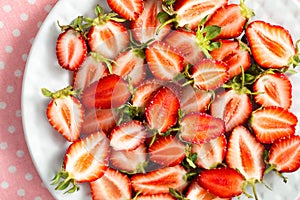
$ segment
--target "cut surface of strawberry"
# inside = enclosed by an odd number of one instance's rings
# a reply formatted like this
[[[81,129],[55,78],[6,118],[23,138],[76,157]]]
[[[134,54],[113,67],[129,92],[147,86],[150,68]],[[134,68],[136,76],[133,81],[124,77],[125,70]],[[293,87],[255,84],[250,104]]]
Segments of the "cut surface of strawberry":
[[[290,33],[285,29],[281,26],[276,25],[272,25],[266,22],[257,20],[252,22],[247,26],[246,31],[246,35],[254,58],[257,63],[261,66],[265,68],[280,68],[288,66],[293,56],[296,54],[295,49]]]
[[[103,176],[95,181],[91,182],[90,183],[91,192],[92,198],[94,200],[115,200],[126,199],[130,199],[132,198],[132,194],[130,180],[127,175],[123,174],[120,172],[116,170],[109,168],[105,171],[105,172]]]
[[[113,11],[117,13],[122,17],[128,20],[136,20],[142,12],[143,12],[144,8],[143,0],[107,0],[107,2],[110,7]]]
[[[195,144],[199,144],[203,143],[220,136],[225,133],[225,125],[224,121],[218,118],[213,117],[205,113],[191,113],[184,116],[180,123],[180,129],[181,133],[180,137],[184,140]]]
[[[268,143],[266,144],[272,143],[277,140],[282,138],[291,136],[295,134],[295,126],[297,125],[298,121],[297,117],[289,111],[281,107],[271,106],[253,112],[252,115],[250,125],[257,139],[262,143]]]

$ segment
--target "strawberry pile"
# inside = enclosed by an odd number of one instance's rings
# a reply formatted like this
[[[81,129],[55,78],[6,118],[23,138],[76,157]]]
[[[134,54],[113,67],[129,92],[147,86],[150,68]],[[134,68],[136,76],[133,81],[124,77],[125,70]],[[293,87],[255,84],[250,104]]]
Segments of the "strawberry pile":
[[[287,30],[282,27],[258,20],[252,21],[253,11],[246,7],[243,0],[238,4],[229,4],[227,0],[166,0],[162,1],[146,0],[106,0],[112,11],[108,12],[98,5],[95,9],[95,19],[80,16],[69,25],[59,25],[62,31],[58,37],[56,45],[56,53],[59,65],[73,74],[73,82],[66,88],[53,92],[43,88],[42,93],[51,99],[46,112],[50,123],[70,144],[65,154],[62,169],[52,180],[56,190],[64,190],[69,193],[79,190],[78,183],[89,182],[92,199],[133,199],[137,200],[170,199],[230,199],[241,194],[258,199],[254,184],[262,183],[265,175],[273,171],[287,181],[283,174],[296,171],[300,166],[300,136],[296,133],[297,117],[290,110],[292,103],[292,86],[289,77],[299,62],[298,49]],[[253,195],[246,192],[247,186],[253,187]]]

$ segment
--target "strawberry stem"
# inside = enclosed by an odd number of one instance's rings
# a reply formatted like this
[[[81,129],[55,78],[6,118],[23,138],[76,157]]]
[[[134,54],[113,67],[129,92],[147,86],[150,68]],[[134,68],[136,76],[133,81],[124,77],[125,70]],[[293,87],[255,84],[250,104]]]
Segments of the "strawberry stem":
[[[51,92],[51,91],[45,88],[41,88],[41,91],[44,96],[49,97],[53,99],[64,98],[70,96],[74,96],[78,97],[79,96],[81,91],[79,90],[73,90],[73,87],[72,86],[68,86],[68,87],[62,89],[55,92]]]
[[[79,190],[79,188],[76,184],[76,182],[74,178],[67,172],[62,169],[60,172],[58,172],[52,180],[51,185],[57,185],[55,189],[56,190],[66,190],[64,193],[74,193],[74,192]],[[70,185],[71,183],[72,187],[71,188],[67,190],[65,189],[67,189]],[[61,180],[62,178],[62,182]]]
[[[117,65],[117,64],[114,60],[110,59],[107,58],[98,53],[94,52],[90,52],[90,54],[93,58],[94,59],[98,62],[100,63],[103,62],[105,63],[108,69],[110,74],[112,74],[113,73],[112,68],[112,64],[110,63],[113,63]]]
[[[244,0],[240,0],[240,9],[243,16],[248,20],[252,17],[255,16],[255,15],[254,11],[246,6],[244,2],[246,1]]]

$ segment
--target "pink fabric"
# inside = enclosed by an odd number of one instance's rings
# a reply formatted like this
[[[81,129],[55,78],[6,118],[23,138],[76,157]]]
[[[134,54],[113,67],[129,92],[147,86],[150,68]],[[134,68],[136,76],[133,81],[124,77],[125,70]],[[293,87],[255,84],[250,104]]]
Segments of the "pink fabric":
[[[21,112],[21,93],[23,73],[25,68],[26,60],[28,55],[34,38],[37,33],[40,26],[51,9],[58,0],[1,0],[0,3],[0,95],[0,185],[0,200],[12,199],[41,200],[49,200],[53,199],[48,190],[44,188],[41,180],[34,166],[25,141],[22,125]]]

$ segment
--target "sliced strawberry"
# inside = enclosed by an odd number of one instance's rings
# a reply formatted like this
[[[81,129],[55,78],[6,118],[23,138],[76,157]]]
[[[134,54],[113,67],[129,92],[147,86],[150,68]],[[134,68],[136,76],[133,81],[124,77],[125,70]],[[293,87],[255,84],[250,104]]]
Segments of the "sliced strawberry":
[[[154,194],[169,193],[169,188],[173,188],[175,190],[179,191],[179,192],[184,190],[187,185],[187,183],[183,176],[185,176],[187,172],[182,166],[178,165],[173,167],[168,167],[162,168],[149,172],[145,174],[136,174],[131,177],[131,181],[133,189],[137,192],[141,192],[141,194],[147,195]]]
[[[111,153],[110,155],[109,160],[111,167],[123,171],[133,174],[146,171],[145,170],[145,168],[147,164],[147,157],[146,148],[144,144],[141,144],[139,147],[133,150],[129,151],[126,150],[122,151],[117,151],[113,149],[112,148]]]
[[[229,198],[241,195],[243,192],[242,187],[243,189],[244,178],[239,172],[231,168],[216,168],[218,169],[214,169],[204,170],[199,173],[198,182],[199,185],[204,188],[209,192],[213,194],[222,198]]]
[[[56,42],[56,54],[59,65],[68,70],[74,71],[78,69],[83,62],[87,54],[87,46],[85,41],[83,37],[80,32],[79,32],[74,29],[70,28],[60,34]]]
[[[125,79],[129,79],[132,85],[135,86],[139,85],[141,82],[146,76],[146,67],[144,64],[144,58],[133,50],[129,50],[121,53],[115,59],[114,63],[112,63],[112,72],[124,78]]]
[[[192,200],[229,200],[232,198],[222,198],[218,197],[215,195],[210,193],[205,189],[200,186],[197,182],[198,181],[193,181],[190,185],[187,192],[186,197],[187,199]]]
[[[131,28],[133,32],[133,34],[136,40],[141,43],[145,43],[149,41],[154,38],[159,41],[163,39],[170,30],[170,25],[166,26],[160,30],[158,34],[156,34],[156,32],[160,24],[159,20],[157,17],[158,13],[162,11],[162,1],[144,0],[144,9],[140,16],[135,20],[131,22]]]
[[[177,97],[172,91],[166,87],[161,87],[153,97],[150,102],[145,109],[145,114],[147,123],[149,126],[149,128],[158,131],[159,133],[163,133],[165,132],[171,127],[177,123],[178,115],[178,110],[180,107],[179,99]]]
[[[226,63],[228,68],[229,79],[230,79],[242,73],[242,71],[241,67],[243,68],[243,72],[250,68],[251,62],[250,55],[249,51],[248,51],[242,47],[238,41],[228,40],[220,40],[218,41],[222,43],[221,47],[214,50],[210,52],[211,55],[213,59]]]
[[[58,184],[58,186],[54,189],[59,190],[65,190],[71,184],[73,184],[72,188],[68,189],[68,193],[74,192],[80,188],[75,184],[78,182],[89,182],[94,181],[103,176],[107,168],[108,164],[109,142],[106,136],[103,132],[97,132],[90,135],[83,139],[78,140],[72,143],[67,150],[64,159],[63,170],[56,175],[53,180],[52,184],[54,185]]]
[[[207,90],[212,90],[216,89],[226,82],[229,78],[227,65],[223,62],[221,61],[217,61],[209,59],[203,59],[191,68],[191,77],[194,81],[194,86],[200,89]]]
[[[272,143],[277,140],[286,137],[290,136],[295,134],[295,127],[298,121],[297,117],[289,111],[281,107],[272,106],[266,107],[260,110],[253,112],[250,123],[252,129],[258,140],[263,143]]]
[[[111,131],[110,136],[110,145],[116,150],[127,150],[127,151],[136,149],[139,145],[143,143],[148,133],[144,125],[140,122],[136,120],[132,120],[132,121],[127,122],[120,124],[122,125],[117,126]]]
[[[293,172],[299,169],[300,167],[300,136],[296,135],[298,136],[294,136],[274,142],[271,147],[270,150],[269,155],[268,162],[271,166],[269,168],[274,169],[279,172]]]
[[[218,165],[222,163],[226,153],[227,145],[227,141],[225,135],[222,135],[214,139],[212,139],[207,142],[200,144],[192,144],[192,150],[191,148],[192,153],[196,153],[197,155],[196,165],[201,168],[208,169],[216,168]]]
[[[223,119],[225,122],[226,128],[226,132],[230,132],[233,128],[246,122],[251,115],[252,109],[252,105],[250,99],[250,97],[246,94],[241,94],[236,91],[232,89],[230,89],[218,95],[217,95],[215,100],[211,105],[210,107],[211,115],[215,117]]]
[[[189,29],[195,29],[199,26],[198,25],[205,17],[210,15],[215,12],[218,8],[223,6],[227,4],[229,0],[177,0],[174,5],[174,9],[177,15],[176,17],[177,21],[179,27],[183,27],[187,25]]]
[[[181,111],[186,114],[193,112],[203,112],[207,110],[212,99],[213,94],[209,92],[205,91],[195,88],[189,86],[185,86],[182,91],[182,93],[180,97]]]
[[[290,34],[287,30],[280,26],[276,25],[272,25],[266,22],[262,21],[253,21],[247,26],[246,33],[247,38],[254,58],[257,63],[261,66],[265,68],[280,68],[285,67],[289,65],[292,58],[296,53],[294,45]]]
[[[85,107],[89,109],[98,108],[105,109],[114,108],[118,107],[122,105],[127,101],[131,94],[130,95],[129,87],[128,83],[122,78],[119,76],[114,74],[110,74],[102,78],[97,82],[95,82],[83,91],[82,96],[82,102]]]
[[[254,136],[243,126],[238,126],[233,129],[228,144],[228,148],[226,156],[226,162],[229,168],[238,169],[240,173],[244,176],[246,180],[256,180],[261,181],[263,177],[263,174],[265,167],[263,156],[264,150],[264,146],[256,140],[255,136]]]
[[[111,9],[122,17],[128,20],[136,20],[143,11],[144,7],[143,0],[107,0],[107,2],[108,4]]]
[[[79,139],[84,117],[84,111],[83,107],[81,103],[77,98],[73,96],[76,93],[71,86],[53,93],[43,87],[42,92],[45,96],[52,98],[47,107],[46,113],[48,120],[52,127],[56,130],[67,140],[71,142],[75,141]]]
[[[163,42],[157,41],[153,43],[145,50],[146,58],[146,60],[151,71],[153,75],[157,78],[161,80],[166,80],[164,81],[172,80],[178,75],[180,74],[183,69],[183,56],[176,50],[169,45]]]
[[[150,156],[150,160],[154,162],[163,166],[174,166],[180,164],[183,159],[184,159],[185,155],[185,145],[181,142],[173,135],[170,135],[165,137],[161,137],[155,140],[155,141],[148,150],[148,152]]]
[[[257,93],[254,97],[255,101],[261,105],[264,106],[278,106],[282,107],[286,109],[289,109],[292,103],[292,86],[290,81],[287,76],[282,73],[276,73],[272,74],[265,74],[258,78],[253,87],[253,92]]]
[[[95,181],[91,182],[90,183],[91,193],[93,200],[115,200],[126,199],[130,199],[132,198],[132,194],[130,180],[127,175],[123,174],[120,172],[116,170],[109,168],[108,168],[103,176]]]
[[[98,62],[93,56],[89,55],[90,56],[87,56],[85,60],[80,67],[78,71],[74,72],[73,85],[74,89],[78,89],[82,90],[89,86],[92,83],[97,81],[101,78],[107,75],[108,75],[108,70],[106,65],[102,62]]]
[[[138,200],[176,200],[172,195],[165,193],[166,194],[161,194],[145,195],[140,195],[135,199]]]
[[[213,117],[205,113],[191,113],[184,116],[180,123],[181,138],[186,141],[189,142],[196,144],[200,144],[203,143],[220,136],[225,133],[225,125],[224,121],[218,118]]]
[[[194,65],[204,58],[205,58],[205,56],[203,52],[199,47],[195,41],[196,41],[196,35],[194,32],[190,32],[179,30],[174,30],[176,31],[171,31],[169,35],[164,39],[164,42],[170,45],[174,48],[176,49],[183,55],[185,63],[189,63],[193,65]]]

